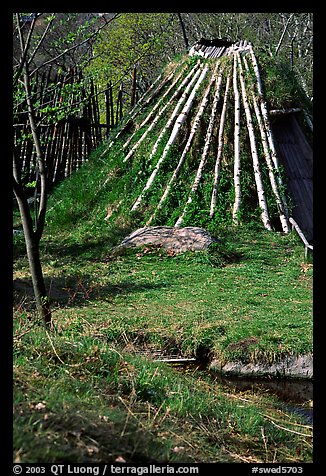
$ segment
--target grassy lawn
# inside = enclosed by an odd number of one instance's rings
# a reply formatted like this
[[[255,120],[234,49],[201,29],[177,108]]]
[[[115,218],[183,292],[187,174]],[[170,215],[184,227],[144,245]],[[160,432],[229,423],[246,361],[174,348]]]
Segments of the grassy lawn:
[[[83,322],[92,327],[94,322],[108,341],[128,339],[130,343],[145,342],[190,356],[195,355],[198,348],[205,348],[214,354],[229,360],[236,358],[245,362],[257,359],[274,361],[288,354],[303,354],[312,350],[312,265],[303,262],[303,248],[297,236],[277,234],[246,227],[238,230],[224,229],[223,244],[208,252],[190,252],[180,255],[170,255],[163,250],[147,247],[126,252],[123,256],[111,258],[109,249],[102,245],[102,257],[98,257],[99,249],[75,252],[69,258],[69,247],[62,246],[61,258],[57,256],[56,250],[59,245],[55,242],[55,251],[51,255],[52,239],[46,242],[45,262],[50,297],[57,301],[54,310],[54,319],[58,326]],[[22,281],[24,269],[27,277],[28,271],[26,267],[20,269]],[[250,345],[236,345],[247,340],[251,341]]]
[[[190,371],[182,372],[154,360],[152,356],[166,354],[230,359],[274,361],[287,354],[301,354],[312,350],[312,265],[303,262],[303,247],[295,234],[284,235],[246,226],[238,228],[223,228],[218,235],[224,243],[211,251],[171,255],[160,249],[144,247],[113,258],[105,240],[75,244],[75,233],[45,236],[43,244],[44,270],[53,305],[53,318],[57,331],[49,336],[37,323],[29,299],[31,287],[26,259],[17,253],[14,272],[16,293],[15,318],[15,460],[28,462],[113,461],[120,457],[129,462],[304,462],[312,459],[311,430],[298,416],[287,413],[277,399],[267,394],[258,394],[253,391],[236,392],[207,376]]]

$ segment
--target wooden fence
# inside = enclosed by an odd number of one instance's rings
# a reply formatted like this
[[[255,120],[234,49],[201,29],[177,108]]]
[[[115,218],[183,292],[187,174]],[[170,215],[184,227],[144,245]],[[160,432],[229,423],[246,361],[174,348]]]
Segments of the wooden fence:
[[[51,69],[35,77],[31,92],[36,109],[36,117],[46,166],[48,183],[50,187],[68,176],[82,164],[88,157],[90,152],[106,139],[110,131],[121,119],[124,111],[128,106],[132,107],[137,99],[136,76],[136,68],[133,69],[131,81],[131,91],[125,91],[123,83],[114,87],[112,83],[108,83],[106,89],[100,92],[92,80],[84,81],[80,72],[72,70],[65,74],[52,74]],[[36,154],[32,139],[28,118],[26,102],[23,98],[14,110],[14,147],[23,183],[31,183],[37,179]],[[57,115],[54,121],[53,114]]]

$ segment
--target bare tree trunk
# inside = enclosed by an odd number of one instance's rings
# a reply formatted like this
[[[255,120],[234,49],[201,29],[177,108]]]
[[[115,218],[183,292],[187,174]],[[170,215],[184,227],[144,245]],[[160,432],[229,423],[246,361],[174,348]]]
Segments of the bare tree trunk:
[[[291,13],[291,14],[288,19],[286,23],[280,39],[275,51],[275,56],[277,55],[281,45],[286,32],[289,24],[294,14],[295,13]]]
[[[189,44],[188,39],[186,33],[185,27],[181,16],[181,13],[177,13],[180,24],[182,29],[183,35],[184,40],[186,49],[188,50],[189,48]]]
[[[47,296],[40,258],[39,245],[39,239],[33,228],[33,223],[28,203],[22,187],[17,179],[18,179],[15,157],[14,160],[14,191],[18,204],[22,222],[27,254],[32,280],[37,309],[42,319],[43,323],[46,327],[51,327],[52,323],[52,319],[51,312]]]
[[[131,96],[131,105],[130,103],[131,108],[133,108],[136,102],[136,91],[137,83],[136,78],[137,72],[136,74],[137,69],[135,64],[132,73],[132,79]]]
[[[37,225],[34,232],[32,219],[27,201],[21,184],[15,155],[13,158],[14,192],[17,199],[22,221],[29,264],[33,285],[37,309],[41,316],[45,326],[49,327],[52,323],[52,318],[45,286],[40,259],[39,244],[44,229],[47,199],[47,186],[46,171],[38,131],[37,131],[33,104],[31,97],[31,92],[30,79],[27,60],[24,60],[23,71],[23,82],[25,90],[29,121],[36,153],[38,174],[40,178],[40,201],[37,219]],[[21,51],[24,52],[25,48],[23,36],[20,26],[19,16],[17,13],[17,23],[20,40]]]

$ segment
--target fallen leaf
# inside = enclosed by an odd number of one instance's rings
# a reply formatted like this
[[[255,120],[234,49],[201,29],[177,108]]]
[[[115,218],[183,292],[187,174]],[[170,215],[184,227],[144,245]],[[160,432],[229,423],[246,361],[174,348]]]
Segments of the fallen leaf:
[[[175,446],[172,450],[174,453],[178,453],[184,450],[186,448],[182,446]]]
[[[87,446],[87,451],[89,455],[91,455],[95,453],[96,455],[99,451],[99,448],[95,446]]]

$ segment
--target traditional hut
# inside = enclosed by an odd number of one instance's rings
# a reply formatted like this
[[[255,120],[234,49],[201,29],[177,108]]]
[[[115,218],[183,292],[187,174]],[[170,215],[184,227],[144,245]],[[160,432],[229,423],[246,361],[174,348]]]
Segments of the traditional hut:
[[[229,207],[230,216],[235,225],[243,221],[252,203],[264,226],[268,230],[274,229],[288,233],[294,223],[312,241],[312,151],[295,117],[299,109],[283,111],[270,111],[266,100],[259,66],[252,44],[246,41],[234,42],[225,39],[201,40],[191,47],[187,58],[178,64],[171,65],[166,75],[160,75],[147,92],[138,102],[125,120],[125,124],[107,147],[111,148],[117,139],[124,138],[122,149],[122,165],[133,168],[141,159],[143,166],[137,185],[139,192],[130,207],[131,211],[143,214],[143,225],[197,226],[196,217],[206,215],[206,220],[218,220],[220,196],[227,194],[232,203]],[[226,172],[229,178],[227,191],[225,182]],[[172,205],[167,207],[170,198]],[[194,201],[198,209],[197,216]]]

